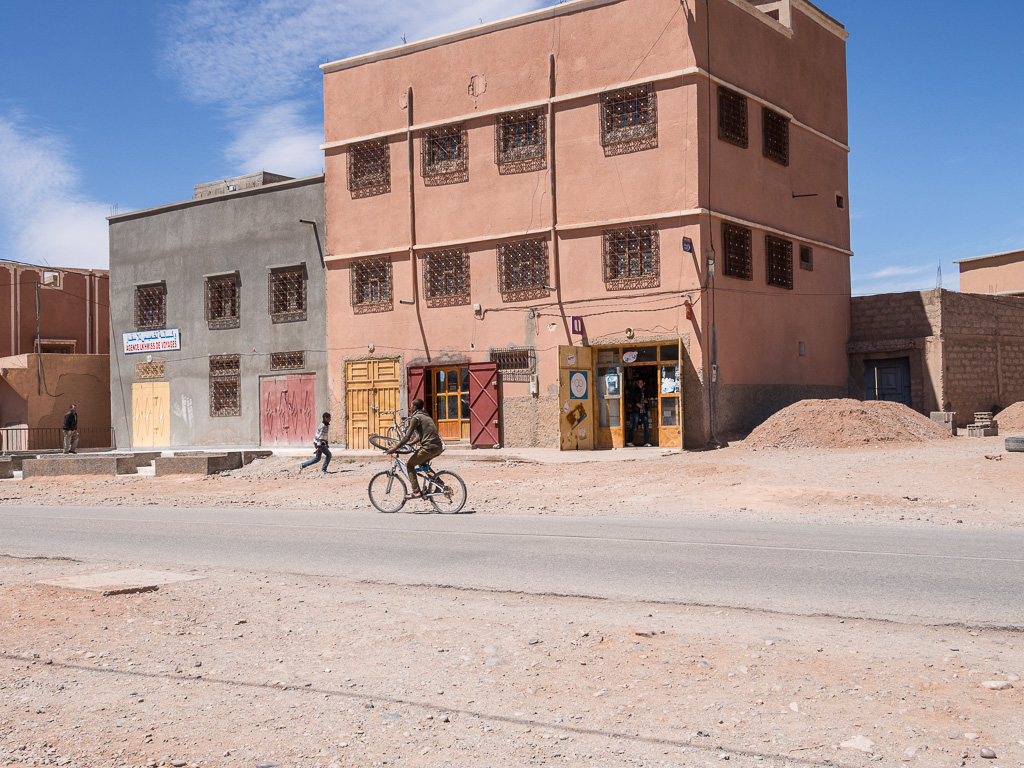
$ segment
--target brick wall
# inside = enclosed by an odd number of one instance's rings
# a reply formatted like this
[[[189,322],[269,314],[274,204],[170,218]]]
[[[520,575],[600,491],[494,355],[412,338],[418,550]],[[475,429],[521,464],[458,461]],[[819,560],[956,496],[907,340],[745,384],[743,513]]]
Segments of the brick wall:
[[[942,310],[935,291],[925,291],[858,297],[851,299],[851,341],[881,340],[895,338],[921,338],[937,334]]]

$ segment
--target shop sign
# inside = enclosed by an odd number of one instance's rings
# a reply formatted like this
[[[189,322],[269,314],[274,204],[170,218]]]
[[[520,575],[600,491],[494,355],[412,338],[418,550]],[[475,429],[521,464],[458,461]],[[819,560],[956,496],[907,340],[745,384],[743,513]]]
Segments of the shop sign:
[[[623,354],[623,362],[628,364],[636,362],[638,358],[638,351],[632,350],[633,351],[628,351]]]
[[[574,335],[583,335],[583,318],[580,316],[571,316],[571,333]]]
[[[588,399],[589,386],[588,379],[588,372],[584,371],[575,371],[570,376],[569,385],[571,399],[580,400]]]
[[[161,329],[148,331],[128,332],[123,334],[124,354],[130,354],[173,351],[180,350],[180,329],[174,329]]]

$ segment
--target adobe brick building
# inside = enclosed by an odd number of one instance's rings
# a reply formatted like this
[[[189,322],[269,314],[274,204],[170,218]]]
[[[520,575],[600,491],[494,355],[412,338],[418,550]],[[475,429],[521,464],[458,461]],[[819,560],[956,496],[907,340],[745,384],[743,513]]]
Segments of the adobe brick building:
[[[851,396],[866,399],[886,399],[905,403],[919,412],[954,411],[961,427],[973,422],[974,412],[999,410],[1024,399],[1024,297],[992,296],[938,290],[853,297],[851,309],[851,338],[848,348],[851,366]]]
[[[110,344],[108,271],[43,267],[13,262],[0,262],[0,451],[56,449],[61,446],[60,426],[71,402],[77,404],[80,415],[81,449],[111,446],[108,359]]]
[[[846,396],[850,289],[845,29],[806,0],[581,0],[417,43],[324,65],[328,338],[332,407],[350,447],[363,447],[411,397],[422,396],[446,439],[485,445],[607,448],[628,442],[625,393],[636,379],[644,381],[655,446],[701,446],[715,434],[747,430],[784,405],[806,397]]]
[[[110,217],[111,318],[116,344],[110,361],[111,407],[119,448],[309,445],[328,399],[326,379],[324,272],[321,249],[324,235],[323,175],[294,179],[265,172],[196,186],[193,199]]]

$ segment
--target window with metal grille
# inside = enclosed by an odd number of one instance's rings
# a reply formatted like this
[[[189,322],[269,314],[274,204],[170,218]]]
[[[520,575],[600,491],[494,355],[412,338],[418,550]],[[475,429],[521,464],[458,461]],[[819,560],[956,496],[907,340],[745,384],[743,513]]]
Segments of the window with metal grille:
[[[545,238],[511,241],[497,246],[497,262],[499,290],[505,302],[522,301],[548,297],[548,292],[545,287],[549,282],[548,243]]]
[[[652,83],[608,92],[601,95],[601,142],[607,156],[617,155],[654,148],[658,146],[657,119],[657,97]]]
[[[165,327],[166,321],[166,287],[163,283],[158,285],[144,286],[135,287],[135,325],[137,330],[161,329]]]
[[[150,362],[141,362],[136,364],[136,379],[152,379],[163,378],[165,374],[165,361],[152,361]]]
[[[468,252],[464,249],[450,249],[425,253],[423,260],[423,277],[424,293],[428,307],[440,307],[464,305],[470,303],[470,269]]]
[[[421,174],[427,186],[445,185],[468,181],[468,133],[462,123],[425,130],[421,142]]]
[[[238,328],[240,324],[239,301],[239,279],[237,274],[231,275],[207,278],[205,288],[205,308],[206,320],[210,329],[217,329]]]
[[[546,116],[542,110],[536,109],[502,114],[497,117],[495,136],[495,160],[501,175],[529,172],[546,168]]]
[[[387,311],[393,310],[392,289],[392,267],[390,257],[369,259],[353,262],[350,267],[351,299],[352,306],[356,314]]]
[[[800,248],[800,268],[809,271],[813,271],[813,250],[811,246],[802,245]]]
[[[348,185],[352,198],[362,198],[389,193],[391,189],[390,164],[390,147],[387,139],[383,138],[350,145],[348,149],[347,167],[348,173]]]
[[[532,347],[509,347],[489,350],[489,361],[497,364],[499,376],[503,382],[529,382],[536,371],[536,350]]]
[[[722,227],[723,249],[723,260],[722,271],[723,275],[747,280],[753,280],[752,257],[752,230],[723,221]]]
[[[723,86],[718,86],[718,134],[720,139],[743,148],[748,148],[748,113],[747,100],[745,96]]]
[[[227,355],[225,356],[211,356],[209,360],[210,412],[211,417],[240,416],[240,355]]]
[[[271,270],[268,280],[269,300],[269,312],[273,323],[303,321],[307,320],[306,299],[306,278],[304,266]]]
[[[793,243],[789,241],[767,234],[765,241],[766,263],[766,278],[767,284],[793,290]]]
[[[292,352],[272,353],[270,357],[270,364],[271,370],[300,370],[305,368],[305,355],[304,351],[296,351]]]
[[[603,272],[606,289],[617,290],[658,287],[660,283],[659,233],[652,225],[612,230],[606,230],[603,234]]]
[[[765,106],[763,110],[763,156],[785,166],[789,166],[789,119]]]

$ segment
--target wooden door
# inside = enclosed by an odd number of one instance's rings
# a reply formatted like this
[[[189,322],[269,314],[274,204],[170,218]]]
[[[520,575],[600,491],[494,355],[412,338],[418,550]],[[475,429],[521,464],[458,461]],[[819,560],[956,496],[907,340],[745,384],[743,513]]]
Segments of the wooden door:
[[[560,445],[561,450],[594,450],[596,427],[594,416],[594,359],[591,347],[582,347],[560,346],[558,350],[559,361]]]
[[[170,445],[170,405],[169,382],[141,382],[132,384],[132,447],[165,447]]]
[[[473,446],[501,448],[500,429],[498,375],[496,363],[474,363],[469,365],[469,389],[470,441]]]
[[[346,382],[348,427],[347,431],[349,448],[363,450],[370,448],[369,435],[384,434],[393,421],[393,415],[384,412],[400,409],[400,389],[399,362],[396,358],[378,360],[352,361],[347,364]]]
[[[316,411],[315,388],[315,374],[294,374],[282,376],[261,378],[260,386],[261,444],[265,446],[297,446],[310,444],[315,434],[319,419]]]

